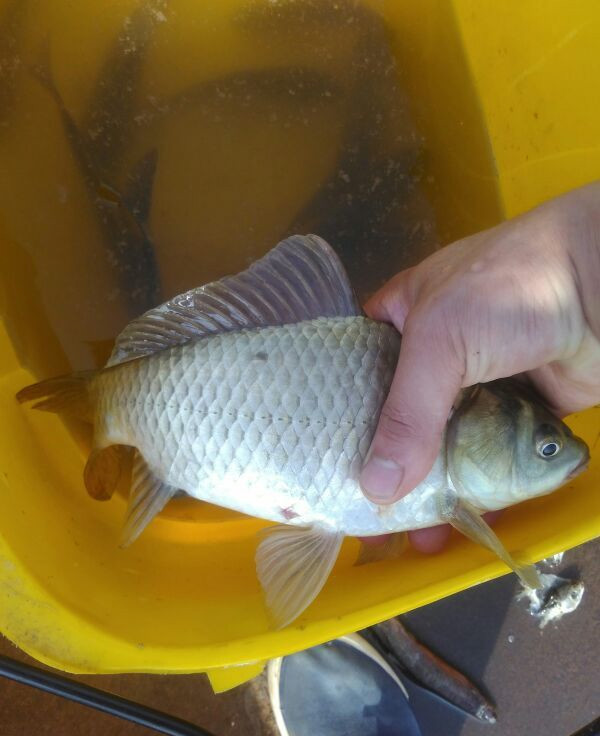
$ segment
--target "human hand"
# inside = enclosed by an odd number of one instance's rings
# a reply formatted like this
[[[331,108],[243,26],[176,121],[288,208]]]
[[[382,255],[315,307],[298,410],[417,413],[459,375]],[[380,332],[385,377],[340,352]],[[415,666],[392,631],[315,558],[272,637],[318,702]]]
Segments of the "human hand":
[[[364,305],[371,318],[393,323],[403,336],[401,351],[394,379],[360,479],[365,493],[374,503],[389,504],[406,495],[427,475],[440,448],[443,429],[460,388],[517,374],[532,382],[560,417],[600,401],[600,181],[548,202],[522,216],[449,245],[415,267],[399,273]],[[435,551],[445,544],[450,529],[438,527],[411,532],[411,541],[422,551]]]

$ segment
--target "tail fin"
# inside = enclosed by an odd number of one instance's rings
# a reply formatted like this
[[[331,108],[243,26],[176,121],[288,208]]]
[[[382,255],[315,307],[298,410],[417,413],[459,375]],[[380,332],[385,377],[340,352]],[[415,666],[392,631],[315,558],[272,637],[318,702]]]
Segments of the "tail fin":
[[[97,371],[92,370],[79,372],[42,381],[28,386],[19,391],[16,396],[17,400],[21,403],[38,400],[32,407],[40,410],[73,415],[83,419],[91,420],[93,415],[91,398],[89,392],[89,385],[92,378],[96,375]]]

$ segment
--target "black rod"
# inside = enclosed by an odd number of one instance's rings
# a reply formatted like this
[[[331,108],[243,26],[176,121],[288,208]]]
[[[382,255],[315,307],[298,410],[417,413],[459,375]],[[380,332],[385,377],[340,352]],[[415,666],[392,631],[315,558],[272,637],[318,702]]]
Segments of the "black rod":
[[[4,656],[0,655],[0,675],[7,678],[115,716],[152,729],[168,736],[215,736],[202,728],[162,712],[87,685]]]

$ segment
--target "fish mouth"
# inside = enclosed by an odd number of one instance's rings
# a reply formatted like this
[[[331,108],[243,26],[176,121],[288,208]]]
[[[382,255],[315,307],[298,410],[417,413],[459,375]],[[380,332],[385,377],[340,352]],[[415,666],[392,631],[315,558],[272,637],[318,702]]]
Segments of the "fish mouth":
[[[568,479],[572,479],[588,468],[590,460],[589,456],[582,459],[569,473],[567,477]]]

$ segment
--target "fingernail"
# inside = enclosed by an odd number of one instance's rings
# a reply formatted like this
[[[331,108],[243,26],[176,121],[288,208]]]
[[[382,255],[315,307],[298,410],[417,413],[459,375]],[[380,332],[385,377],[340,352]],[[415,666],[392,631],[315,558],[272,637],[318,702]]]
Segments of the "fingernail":
[[[374,455],[369,458],[362,471],[360,480],[363,488],[367,496],[373,501],[377,503],[391,503],[404,477],[404,467],[391,460]]]

